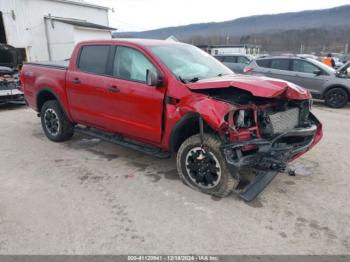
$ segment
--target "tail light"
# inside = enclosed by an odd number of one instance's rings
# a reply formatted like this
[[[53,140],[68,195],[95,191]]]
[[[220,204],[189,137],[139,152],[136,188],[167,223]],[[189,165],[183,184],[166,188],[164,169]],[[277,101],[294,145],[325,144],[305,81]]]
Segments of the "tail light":
[[[249,73],[255,70],[254,69],[253,67],[246,66],[243,71],[245,73]]]

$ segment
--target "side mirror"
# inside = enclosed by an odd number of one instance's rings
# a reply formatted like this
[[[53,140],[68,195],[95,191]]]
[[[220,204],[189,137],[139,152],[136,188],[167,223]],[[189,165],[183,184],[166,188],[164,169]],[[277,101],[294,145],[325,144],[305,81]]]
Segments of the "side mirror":
[[[322,71],[318,69],[319,70],[315,70],[313,73],[317,76],[321,75],[322,73]]]
[[[157,74],[147,69],[146,76],[146,82],[148,86],[161,87],[163,86],[163,78]]]

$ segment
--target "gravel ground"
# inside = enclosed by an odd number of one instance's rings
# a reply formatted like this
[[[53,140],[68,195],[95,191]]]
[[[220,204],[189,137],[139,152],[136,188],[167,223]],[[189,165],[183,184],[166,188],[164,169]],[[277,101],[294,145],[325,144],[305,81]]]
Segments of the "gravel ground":
[[[70,142],[56,144],[48,141],[42,132],[40,122],[33,111],[25,107],[0,107],[0,254],[193,254],[350,254],[350,210],[348,200],[350,196],[350,158],[349,154],[350,136],[350,107],[338,110],[327,108],[321,102],[314,106],[314,112],[324,124],[324,140],[310,152],[294,163],[297,170],[296,178],[281,173],[254,202],[247,204],[235,195],[220,200],[191,190],[179,181],[174,159],[161,160],[114,145],[76,135]]]

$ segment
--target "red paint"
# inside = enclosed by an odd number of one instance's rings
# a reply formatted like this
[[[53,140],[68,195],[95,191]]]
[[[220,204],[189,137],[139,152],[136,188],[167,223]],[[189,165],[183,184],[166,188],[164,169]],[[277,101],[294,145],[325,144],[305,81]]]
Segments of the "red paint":
[[[177,80],[171,73],[148,48],[153,45],[166,45],[170,43],[165,41],[135,40],[126,41],[120,40],[107,40],[85,42],[78,44],[74,51],[67,70],[27,64],[23,66],[21,77],[25,96],[30,107],[37,110],[37,96],[41,90],[48,89],[54,93],[72,122],[78,123],[121,134],[127,137],[168,150],[170,135],[176,123],[187,113],[192,112],[199,113],[207,124],[220,134],[228,132],[231,142],[250,140],[250,131],[256,131],[257,136],[260,136],[257,125],[249,130],[241,130],[237,133],[233,132],[224,118],[229,112],[240,107],[225,102],[219,101],[205,95],[191,92],[191,90],[214,88],[237,88],[248,91],[254,96],[269,98],[302,100],[311,98],[310,93],[299,87],[287,82],[274,79],[237,75],[220,77],[211,79],[202,80],[196,83],[185,84]],[[82,72],[76,67],[76,63],[80,48],[86,44],[93,45],[118,45],[127,46],[139,50],[153,63],[164,78],[164,85],[158,88],[149,86],[145,84],[118,79],[114,77],[97,75]],[[320,125],[314,144],[318,142],[323,133]],[[112,93],[109,89],[112,85],[119,88],[120,92]],[[166,105],[165,100],[167,96],[172,98],[171,103]],[[256,105],[242,106],[256,110]],[[72,82],[76,79],[80,79],[79,85]]]

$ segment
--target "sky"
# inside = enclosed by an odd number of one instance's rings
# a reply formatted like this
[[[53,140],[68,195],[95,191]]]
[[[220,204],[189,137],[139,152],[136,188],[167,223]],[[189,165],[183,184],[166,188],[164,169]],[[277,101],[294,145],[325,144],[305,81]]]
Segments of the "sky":
[[[242,0],[238,1],[230,0],[214,0],[210,1],[200,0],[85,0],[85,1],[114,8],[114,12],[110,12],[110,26],[117,28],[119,32],[130,31],[142,31],[172,26],[187,25],[187,24],[209,22],[220,22],[253,15],[272,14],[305,10],[323,9],[348,4],[350,4],[350,0]]]

